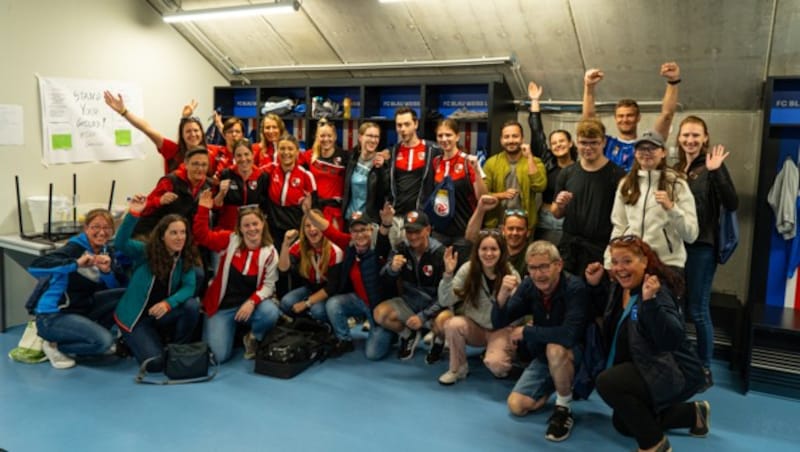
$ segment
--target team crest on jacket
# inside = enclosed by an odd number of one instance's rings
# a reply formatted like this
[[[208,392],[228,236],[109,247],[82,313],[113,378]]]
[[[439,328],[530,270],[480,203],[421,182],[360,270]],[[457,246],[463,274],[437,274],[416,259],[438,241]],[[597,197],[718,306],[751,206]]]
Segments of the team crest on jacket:
[[[298,187],[301,185],[301,181],[299,177],[293,177],[290,183],[292,187]]]
[[[429,264],[427,265],[423,265],[422,268],[423,274],[428,277],[431,277],[433,274],[433,266]]]
[[[257,187],[257,181],[253,180],[249,181],[248,180],[248,185],[250,190],[255,190]]]

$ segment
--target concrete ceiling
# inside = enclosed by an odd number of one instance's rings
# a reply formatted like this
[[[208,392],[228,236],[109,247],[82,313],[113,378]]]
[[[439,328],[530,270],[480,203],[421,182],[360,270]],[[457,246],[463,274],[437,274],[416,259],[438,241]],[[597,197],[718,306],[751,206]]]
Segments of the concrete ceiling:
[[[607,76],[598,89],[598,101],[612,101],[625,96],[644,101],[658,101],[663,94],[663,81],[658,74],[660,63],[675,60],[681,65],[682,77],[680,100],[685,109],[752,110],[760,109],[762,84],[767,75],[800,75],[800,0],[414,0],[385,4],[375,0],[302,0],[300,10],[291,14],[174,25],[216,68],[233,82],[309,78],[335,78],[503,72],[517,97],[523,98],[526,81],[533,79],[545,87],[545,97],[557,101],[579,101],[582,93],[582,76],[587,68],[601,67]],[[469,59],[513,56],[517,63],[465,68],[430,69],[350,70],[344,67],[326,71],[302,71],[304,65]],[[258,3],[271,3],[266,0],[146,0],[160,13]],[[300,66],[295,71],[236,74],[250,67]]]

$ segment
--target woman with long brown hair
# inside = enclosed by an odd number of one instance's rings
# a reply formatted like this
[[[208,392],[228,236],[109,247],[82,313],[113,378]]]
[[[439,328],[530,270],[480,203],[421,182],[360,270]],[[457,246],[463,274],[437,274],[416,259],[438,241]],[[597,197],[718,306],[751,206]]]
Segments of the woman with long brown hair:
[[[441,335],[442,329],[450,348],[449,370],[439,377],[439,382],[444,385],[451,385],[466,377],[469,372],[466,357],[466,345],[486,347],[484,362],[493,374],[503,378],[511,368],[511,358],[508,352],[511,331],[507,328],[494,330],[492,324],[492,306],[508,275],[512,275],[519,283],[520,277],[508,262],[508,250],[502,234],[496,230],[483,230],[472,250],[469,261],[457,269],[458,256],[452,247],[448,247],[444,254],[445,270],[443,278],[439,286],[437,303],[444,307],[454,306],[459,301],[464,302],[458,315],[441,322],[448,317],[447,311],[438,315],[434,324],[434,332]],[[432,351],[437,347],[443,347],[443,340],[434,340]],[[426,361],[434,361],[426,356]]]
[[[146,205],[145,195],[135,195],[129,204],[129,211],[122,223],[115,238],[117,248],[134,261],[134,269],[129,286],[116,308],[114,316],[126,343],[140,364],[149,358],[157,358],[148,365],[148,371],[155,372],[162,371],[163,365],[164,337],[171,337],[171,343],[185,343],[190,341],[199,316],[199,303],[194,296],[197,280],[195,268],[201,264],[199,254],[193,243],[187,220],[179,215],[173,214],[166,215],[156,224],[146,243],[131,238],[140,214]]]

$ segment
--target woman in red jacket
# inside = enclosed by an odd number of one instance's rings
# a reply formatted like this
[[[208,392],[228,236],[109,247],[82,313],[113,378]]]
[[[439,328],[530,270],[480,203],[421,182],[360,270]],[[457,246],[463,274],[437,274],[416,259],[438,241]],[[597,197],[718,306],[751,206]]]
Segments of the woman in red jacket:
[[[206,315],[204,325],[204,338],[220,363],[230,359],[237,322],[249,323],[252,331],[244,337],[245,359],[254,359],[257,344],[276,324],[280,314],[275,301],[275,285],[278,275],[277,268],[278,256],[275,249],[262,212],[258,207],[247,207],[240,209],[235,231],[210,231],[208,224],[209,209],[213,206],[213,195],[207,190],[201,195],[198,209],[193,226],[193,232],[197,242],[213,251],[221,253],[219,265],[202,301]]]
[[[235,230],[238,217],[238,209],[246,205],[256,205],[263,207],[266,200],[266,191],[270,178],[254,165],[254,156],[248,139],[241,139],[233,144],[235,165],[221,172],[219,190],[214,199],[214,205],[219,213],[215,229]]]

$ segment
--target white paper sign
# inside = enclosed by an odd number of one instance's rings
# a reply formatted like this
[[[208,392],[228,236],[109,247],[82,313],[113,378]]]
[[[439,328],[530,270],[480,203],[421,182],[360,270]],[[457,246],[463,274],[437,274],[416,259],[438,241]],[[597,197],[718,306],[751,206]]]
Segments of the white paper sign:
[[[138,158],[144,155],[140,145],[144,142],[144,136],[129,124],[126,120],[105,104],[103,93],[106,89],[115,94],[120,93],[125,101],[126,107],[139,115],[143,115],[143,104],[141,88],[127,82],[39,77],[43,141],[43,156],[45,164],[58,164],[97,161],[111,161]]]
[[[0,145],[24,145],[23,132],[23,110],[22,105],[0,104]]]

